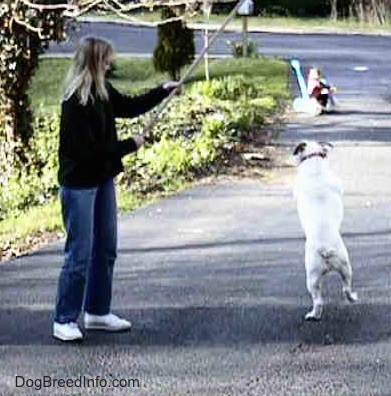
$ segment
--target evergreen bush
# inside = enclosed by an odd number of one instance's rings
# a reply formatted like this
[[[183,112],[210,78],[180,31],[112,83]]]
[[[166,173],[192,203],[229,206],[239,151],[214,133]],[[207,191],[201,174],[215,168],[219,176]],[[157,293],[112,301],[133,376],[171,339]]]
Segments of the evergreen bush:
[[[158,26],[158,42],[153,54],[153,64],[156,71],[161,72],[167,72],[172,80],[180,80],[180,70],[186,65],[191,63],[194,57],[195,52],[194,37],[194,32],[186,26],[185,22],[180,19],[176,19],[176,14],[170,8],[164,8],[162,12],[162,19],[169,19],[174,18],[173,20],[163,23]]]

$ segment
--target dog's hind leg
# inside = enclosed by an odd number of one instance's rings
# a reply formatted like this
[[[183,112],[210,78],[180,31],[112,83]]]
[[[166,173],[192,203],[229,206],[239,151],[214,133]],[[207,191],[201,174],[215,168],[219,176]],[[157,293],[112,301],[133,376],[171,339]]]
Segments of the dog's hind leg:
[[[352,269],[350,264],[349,259],[347,259],[340,268],[338,272],[339,272],[342,278],[343,284],[343,291],[344,295],[349,302],[356,302],[358,299],[357,293],[353,292],[352,289]]]
[[[341,240],[342,244],[340,250],[340,262],[337,267],[338,271],[341,276],[343,284],[343,293],[346,299],[350,302],[354,302],[358,300],[357,293],[352,291],[352,269],[347,250],[345,246]]]
[[[306,277],[307,289],[312,297],[313,305],[312,310],[305,315],[305,320],[319,321],[321,318],[323,308],[322,285],[322,281],[323,271],[321,265],[322,258],[316,253],[308,252],[312,249],[306,249]]]
[[[307,274],[307,288],[312,297],[313,305],[312,310],[305,315],[305,320],[310,320],[317,321],[321,319],[323,309],[322,286],[321,279],[323,274],[315,274],[313,273],[309,276],[309,280]]]

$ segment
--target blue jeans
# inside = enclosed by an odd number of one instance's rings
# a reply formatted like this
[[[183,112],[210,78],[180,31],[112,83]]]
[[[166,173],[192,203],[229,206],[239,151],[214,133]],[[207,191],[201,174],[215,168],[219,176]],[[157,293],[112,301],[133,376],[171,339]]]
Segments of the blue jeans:
[[[112,289],[113,268],[117,253],[117,208],[114,182],[112,179],[94,188],[84,189],[76,189],[64,187],[59,188],[63,219],[67,235],[64,252],[65,260],[59,277],[56,304],[55,321],[59,323],[75,322],[83,309],[89,313],[97,315],[104,315],[110,312]]]

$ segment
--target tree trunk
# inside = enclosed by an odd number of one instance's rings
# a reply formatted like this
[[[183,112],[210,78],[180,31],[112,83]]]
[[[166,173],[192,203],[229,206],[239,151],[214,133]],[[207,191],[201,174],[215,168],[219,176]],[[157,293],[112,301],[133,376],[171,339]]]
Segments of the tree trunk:
[[[381,25],[387,22],[390,11],[390,0],[352,0],[350,4],[350,10],[349,15],[357,20],[362,23],[371,23],[377,25]]]
[[[330,0],[330,19],[335,22],[337,21],[338,17],[337,0]]]
[[[0,90],[0,101],[1,99],[0,108],[0,188],[6,188],[10,176],[16,162],[16,147],[17,145],[14,133],[15,129],[15,119],[12,115],[13,102],[3,95]]]
[[[389,9],[390,5],[389,6],[389,1],[385,0],[371,0],[374,17],[376,19],[376,23],[380,25],[387,23],[388,19],[388,15],[390,11]]]

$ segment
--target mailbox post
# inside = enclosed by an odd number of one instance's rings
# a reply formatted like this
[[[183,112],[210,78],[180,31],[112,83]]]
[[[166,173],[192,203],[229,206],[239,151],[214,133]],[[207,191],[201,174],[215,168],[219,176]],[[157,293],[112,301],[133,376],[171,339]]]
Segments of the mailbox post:
[[[206,19],[206,23],[204,31],[204,47],[208,49],[209,43],[209,35],[208,26],[211,12],[212,8],[212,0],[204,0],[202,9],[203,9],[204,16]],[[206,51],[204,56],[205,76],[206,80],[209,81],[209,62],[208,51]]]
[[[247,0],[243,2],[243,4],[239,7],[238,11],[238,15],[242,16],[242,38],[243,52],[243,56],[246,57],[248,56],[248,17],[253,14],[254,5],[252,0]]]

